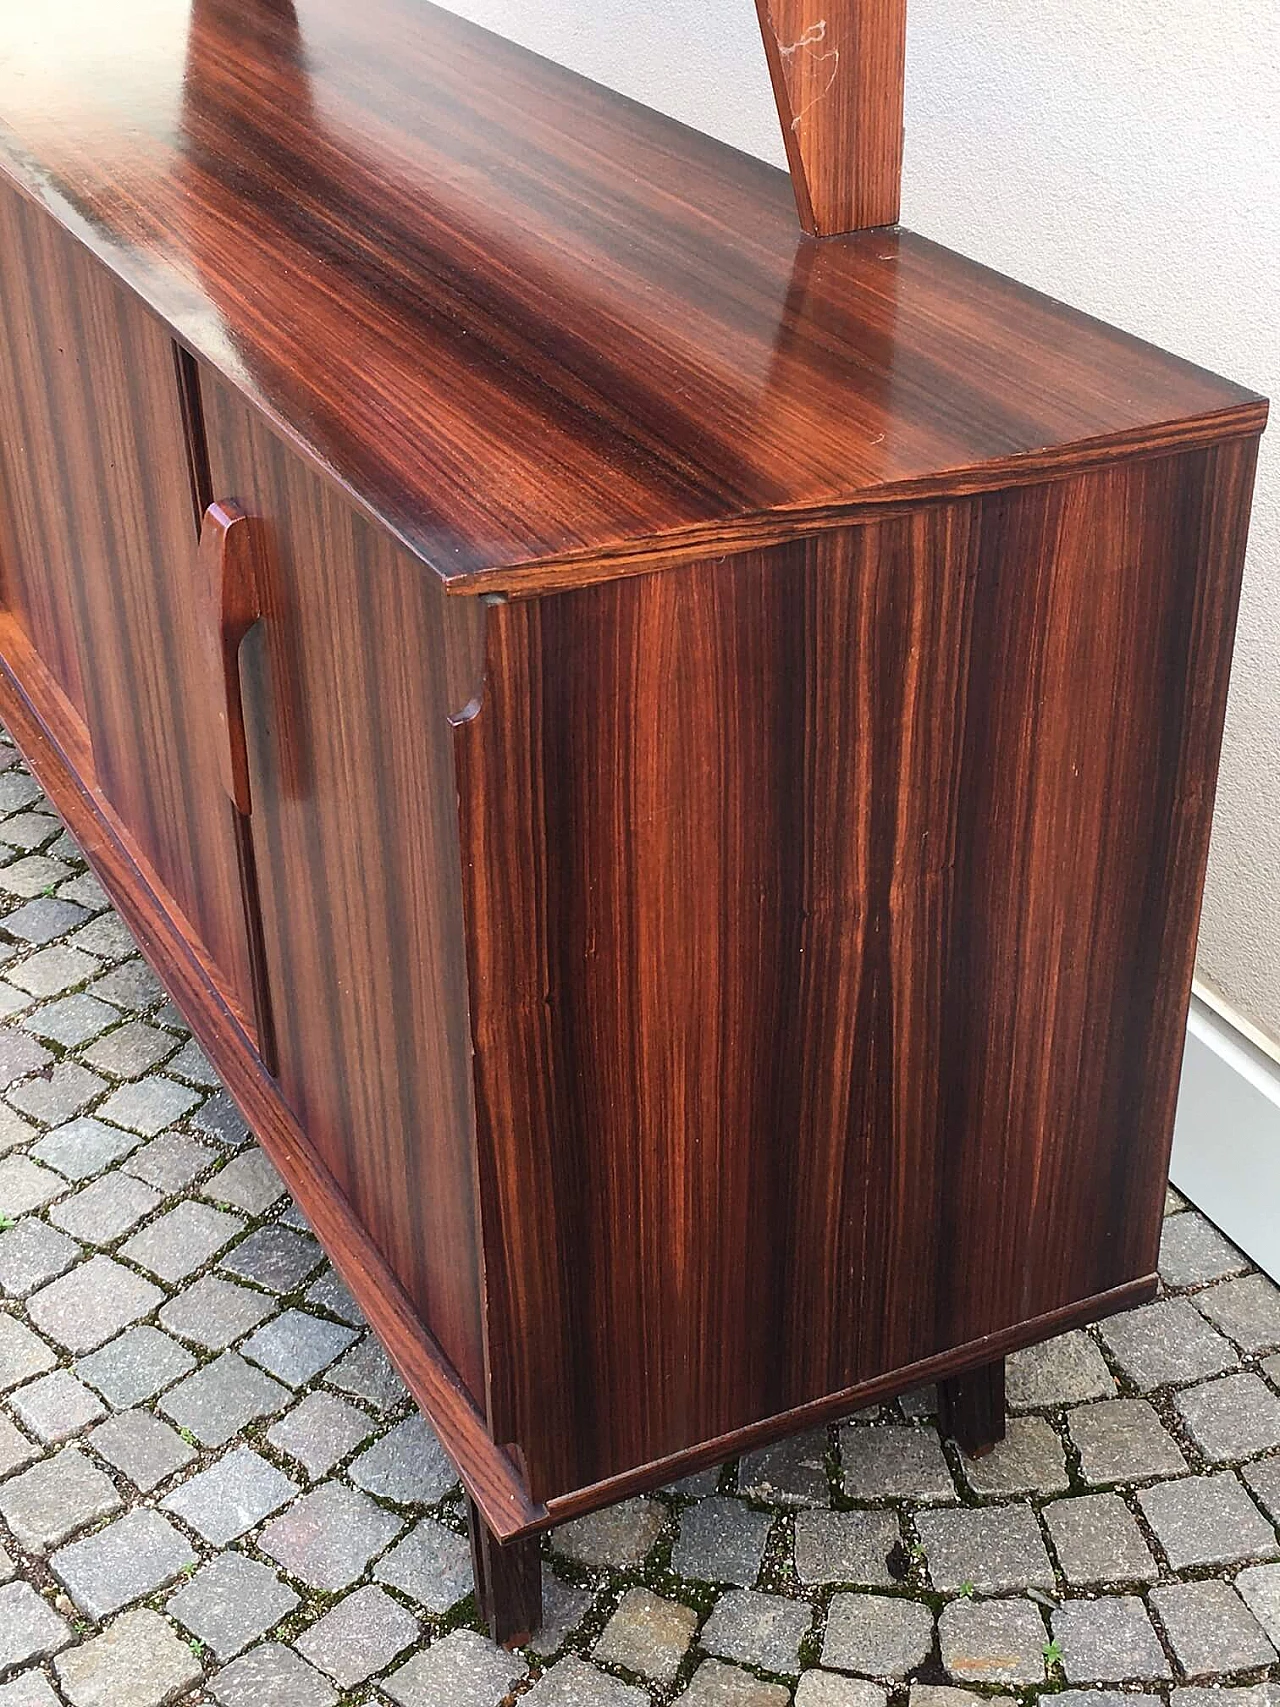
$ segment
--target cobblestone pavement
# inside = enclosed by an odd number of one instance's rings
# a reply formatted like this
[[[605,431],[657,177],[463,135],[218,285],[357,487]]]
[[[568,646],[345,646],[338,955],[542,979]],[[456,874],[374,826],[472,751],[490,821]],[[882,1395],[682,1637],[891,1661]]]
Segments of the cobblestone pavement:
[[[1196,1212],[1171,1195],[1162,1256],[1162,1300],[1011,1359],[1009,1440],[989,1458],[966,1464],[937,1436],[929,1392],[562,1528],[545,1548],[547,1627],[527,1652],[502,1655],[479,1634],[454,1473],[286,1194],[12,748],[0,748],[0,1707],[151,1707],[177,1700],[233,1707],[494,1707],[511,1696],[542,1707],[930,1707],[1058,1694],[1064,1707],[1214,1707],[1206,1686],[1231,1685],[1234,1707],[1280,1707],[1280,1295]]]

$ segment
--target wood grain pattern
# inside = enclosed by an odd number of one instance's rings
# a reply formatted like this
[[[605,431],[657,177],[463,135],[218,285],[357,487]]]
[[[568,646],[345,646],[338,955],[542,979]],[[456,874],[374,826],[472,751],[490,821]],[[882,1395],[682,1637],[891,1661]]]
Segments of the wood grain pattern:
[[[95,780],[92,755],[82,721],[14,616],[0,612],[0,716],[120,912],[137,943],[187,1017],[196,1036],[275,1165],[465,1479],[471,1497],[496,1536],[510,1538],[548,1526],[549,1514],[529,1500],[522,1472],[490,1438],[484,1414],[421,1319],[421,1309],[409,1296],[264,1068],[238,1013],[227,1003],[221,982],[197,936]]]
[[[221,972],[229,997],[252,1024],[253,981],[243,920],[236,834],[219,784],[216,709],[207,696],[195,599],[196,552],[187,447],[171,342],[161,325],[74,242],[7,185],[0,185],[0,347],[0,476],[10,535],[3,566],[3,597],[88,725],[98,783],[122,815]]]
[[[801,224],[807,232],[824,237],[897,223],[899,211],[904,126],[903,111],[907,0],[826,0],[821,6],[805,0],[757,0],[757,7]]]
[[[80,0],[45,0],[41,6],[0,9],[0,166],[154,306],[187,345],[276,423],[282,433],[453,587],[501,572],[507,590],[608,576],[635,560],[745,548],[769,528],[802,531],[810,513],[989,488],[1115,450],[1258,430],[1266,412],[1256,397],[918,238],[882,230],[816,244],[797,232],[787,177],[418,0],[192,1],[159,30],[150,9],[121,8],[108,31],[82,29]]]
[[[253,802],[253,838],[280,1089],[319,1155],[483,1412],[486,1394],[458,841],[451,739],[447,636],[471,615],[448,602],[437,582],[323,483],[218,381],[205,373],[201,386],[212,486],[254,519],[259,532],[258,593],[262,619],[240,650]]]
[[[1154,1268],[1254,450],[1244,445],[1130,464],[747,555],[491,609],[485,702],[457,733],[495,1433],[524,1449],[534,1498],[545,1503],[670,1453],[1147,1276]]]

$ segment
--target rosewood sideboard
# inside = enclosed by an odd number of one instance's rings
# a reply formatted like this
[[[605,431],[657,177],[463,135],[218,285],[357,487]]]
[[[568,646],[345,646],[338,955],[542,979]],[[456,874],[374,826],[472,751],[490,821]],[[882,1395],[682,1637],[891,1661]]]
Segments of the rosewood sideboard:
[[[1004,1354],[1153,1294],[1158,1235],[1262,399],[896,227],[902,4],[833,5],[816,38],[793,2],[761,7],[802,224],[786,176],[417,0],[124,0],[99,10],[48,0],[0,19],[0,713],[456,1460],[471,1503],[479,1592],[500,1639],[537,1623],[536,1535],[567,1518],[936,1377],[946,1426],[970,1450],[999,1435]]]

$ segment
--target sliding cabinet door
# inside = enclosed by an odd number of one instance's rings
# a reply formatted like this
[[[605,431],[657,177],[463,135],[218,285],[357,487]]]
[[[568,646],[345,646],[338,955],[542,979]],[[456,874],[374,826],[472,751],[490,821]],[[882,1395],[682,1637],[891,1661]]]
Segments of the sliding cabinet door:
[[[0,502],[6,519],[0,542],[1,597],[10,632],[32,647],[87,730],[95,780],[189,933],[201,945],[240,1017],[252,1011],[249,955],[235,816],[218,776],[218,726],[197,626],[198,477],[175,347],[162,325],[48,216],[0,185]]]

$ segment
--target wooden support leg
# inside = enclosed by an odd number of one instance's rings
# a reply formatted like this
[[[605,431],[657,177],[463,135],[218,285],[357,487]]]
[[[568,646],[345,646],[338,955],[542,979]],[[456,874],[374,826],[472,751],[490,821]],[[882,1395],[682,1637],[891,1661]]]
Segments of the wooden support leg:
[[[467,1499],[467,1515],[477,1599],[494,1641],[507,1649],[523,1644],[540,1628],[542,1617],[541,1561],[536,1537],[503,1545],[494,1539],[473,1503]]]
[[[986,1455],[1005,1437],[1005,1359],[1000,1359],[939,1383],[939,1420],[942,1433],[954,1440],[966,1456],[974,1458]]]

